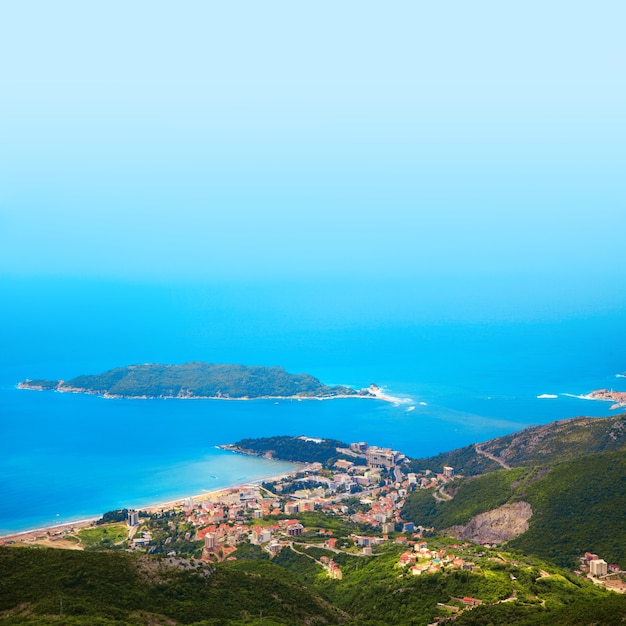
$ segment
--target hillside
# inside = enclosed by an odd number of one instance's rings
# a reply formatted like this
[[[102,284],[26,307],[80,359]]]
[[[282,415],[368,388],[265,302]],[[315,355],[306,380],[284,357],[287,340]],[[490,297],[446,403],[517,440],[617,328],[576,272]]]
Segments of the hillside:
[[[573,461],[555,465],[544,478],[523,486],[515,498],[529,501],[533,510],[529,530],[509,543],[510,547],[542,556],[562,565],[573,565],[577,556],[588,550],[600,554],[610,563],[618,563],[622,568],[626,568],[626,489],[626,452],[614,452],[586,456]]]
[[[546,425],[534,427],[489,441],[479,446],[479,450],[492,454],[511,466],[534,465],[551,465],[555,463],[574,459],[591,453],[626,450],[626,413],[614,416],[602,418],[582,417],[558,421]]]
[[[117,368],[95,375],[83,375],[67,380],[25,380],[17,386],[24,389],[49,390],[95,394],[109,397],[150,398],[204,398],[247,399],[270,397],[336,397],[347,396],[376,397],[370,389],[356,390],[343,386],[327,386],[309,374],[290,374],[281,367],[268,367],[193,362],[179,365],[143,364]]]
[[[0,621],[11,626],[26,624],[66,624],[71,626],[158,625],[232,626],[261,623],[271,626],[325,625],[368,626],[424,626],[440,618],[455,615],[461,624],[620,624],[626,617],[626,597],[605,591],[550,564],[516,554],[469,545],[462,547],[442,538],[431,548],[451,551],[475,565],[473,571],[443,568],[439,573],[415,576],[397,564],[405,547],[393,544],[379,548],[372,557],[334,553],[300,544],[284,548],[271,562],[258,556],[263,551],[248,544],[249,560],[240,549],[237,562],[214,564],[117,552],[87,552],[26,548],[0,548]],[[329,579],[315,561],[326,553],[334,558],[343,572],[342,580]],[[470,610],[463,610],[463,597],[481,598],[483,605]]]
[[[451,528],[458,536],[486,541],[492,540],[487,527],[482,537],[471,537],[466,526],[477,515],[500,510],[503,505],[519,502],[528,503],[532,509],[528,530],[511,539],[507,545],[566,566],[574,565],[578,556],[587,551],[602,554],[606,560],[626,567],[626,525],[623,520],[626,507],[626,493],[622,487],[626,482],[626,452],[606,452],[583,456],[574,460],[556,464],[551,468],[517,468],[501,470],[478,477],[457,481],[446,490],[455,494],[451,500],[436,501],[431,490],[416,491],[407,498],[403,513],[405,519],[445,532]],[[492,513],[491,526],[502,525],[503,521],[496,513]]]
[[[475,444],[429,457],[412,459],[409,464],[409,471],[418,472],[425,470],[429,470],[433,472],[440,472],[443,466],[452,466],[456,473],[466,476],[478,475],[501,469],[501,465],[494,461],[476,452]]]
[[[188,624],[200,622],[207,625],[250,623],[263,612],[265,624],[339,623],[341,614],[317,594],[301,584],[294,575],[271,563],[255,561],[216,566],[204,563],[179,561],[178,566],[151,557],[115,552],[80,552],[61,550],[22,548],[0,548],[0,620],[7,624],[42,624],[46,616],[58,616],[62,612],[64,624]]]
[[[408,496],[403,511],[403,518],[428,527],[434,527],[439,530],[467,523],[476,515],[495,509],[513,500],[515,495],[519,493],[520,482],[530,474],[525,468],[519,468],[514,470],[501,470],[475,478],[456,481],[447,488],[447,493],[455,496],[450,500],[436,500],[433,496],[433,490],[417,490]]]
[[[433,471],[441,471],[441,466],[448,465],[454,467],[456,472],[468,476],[481,474],[499,469],[504,465],[515,467],[535,465],[546,466],[572,459],[594,452],[626,450],[626,414],[602,418],[581,417],[558,421],[544,425],[533,427],[479,444],[468,446],[431,457],[411,460],[411,470],[429,469]]]

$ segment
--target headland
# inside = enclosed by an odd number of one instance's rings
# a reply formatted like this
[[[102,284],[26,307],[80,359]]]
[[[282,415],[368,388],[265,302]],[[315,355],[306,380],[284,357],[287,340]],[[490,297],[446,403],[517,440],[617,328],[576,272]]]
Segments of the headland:
[[[609,401],[614,403],[611,409],[618,409],[626,406],[626,392],[603,389],[593,391],[586,396],[588,399],[605,401]]]

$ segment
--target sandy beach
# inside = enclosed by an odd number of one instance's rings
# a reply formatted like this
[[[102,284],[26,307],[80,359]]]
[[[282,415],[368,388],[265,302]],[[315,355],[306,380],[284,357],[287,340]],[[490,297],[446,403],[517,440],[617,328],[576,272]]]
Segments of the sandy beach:
[[[24,543],[32,543],[47,539],[51,536],[62,534],[66,531],[74,531],[93,525],[100,517],[93,517],[66,523],[11,533],[10,534],[0,535],[0,545],[19,542]]]
[[[0,545],[6,545],[16,543],[44,545],[50,547],[80,549],[80,547],[61,540],[51,540],[51,537],[57,537],[63,535],[71,535],[83,528],[93,526],[102,516],[97,516],[59,524],[0,535]],[[206,501],[218,502],[242,489],[253,486],[257,486],[263,482],[279,480],[307,470],[310,464],[299,464],[294,470],[261,478],[255,480],[207,491],[202,493],[163,502],[159,502],[135,508],[150,513],[156,513],[186,506],[191,499],[195,506]]]

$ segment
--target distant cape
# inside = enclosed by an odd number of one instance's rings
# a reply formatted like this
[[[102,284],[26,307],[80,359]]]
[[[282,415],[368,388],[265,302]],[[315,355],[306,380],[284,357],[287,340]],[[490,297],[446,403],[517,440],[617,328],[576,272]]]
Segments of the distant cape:
[[[99,395],[110,398],[199,398],[216,399],[315,398],[365,397],[386,399],[375,385],[358,390],[339,385],[327,386],[309,374],[291,374],[281,367],[246,366],[237,364],[219,364],[203,362],[191,362],[177,365],[157,364],[142,364],[116,368],[97,375],[83,375],[67,380],[27,379],[17,385],[22,389],[48,390]]]

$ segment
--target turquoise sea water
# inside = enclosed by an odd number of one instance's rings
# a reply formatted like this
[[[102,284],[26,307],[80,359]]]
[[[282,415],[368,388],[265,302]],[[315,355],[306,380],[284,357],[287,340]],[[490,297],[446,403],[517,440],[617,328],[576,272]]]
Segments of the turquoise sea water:
[[[610,404],[569,397],[604,387],[626,390],[626,359],[621,349],[626,338],[625,307],[619,295],[573,289],[521,288],[506,281],[475,285],[428,282],[358,285],[335,282],[189,285],[176,287],[71,281],[2,281],[4,304],[0,313],[0,334],[3,356],[0,366],[0,415],[2,434],[0,465],[0,532],[14,531],[90,516],[121,506],[134,506],[186,496],[279,473],[290,465],[232,454],[214,447],[243,437],[285,434],[335,437],[347,441],[363,440],[399,449],[412,456],[432,454],[549,421],[580,415],[610,415]],[[284,366],[288,371],[312,373],[326,383],[365,386],[374,382],[407,401],[400,405],[365,399],[322,401],[107,400],[91,396],[16,390],[15,383],[26,378],[66,378],[139,362],[179,363],[194,360]],[[558,394],[557,399],[537,399],[539,394]]]

